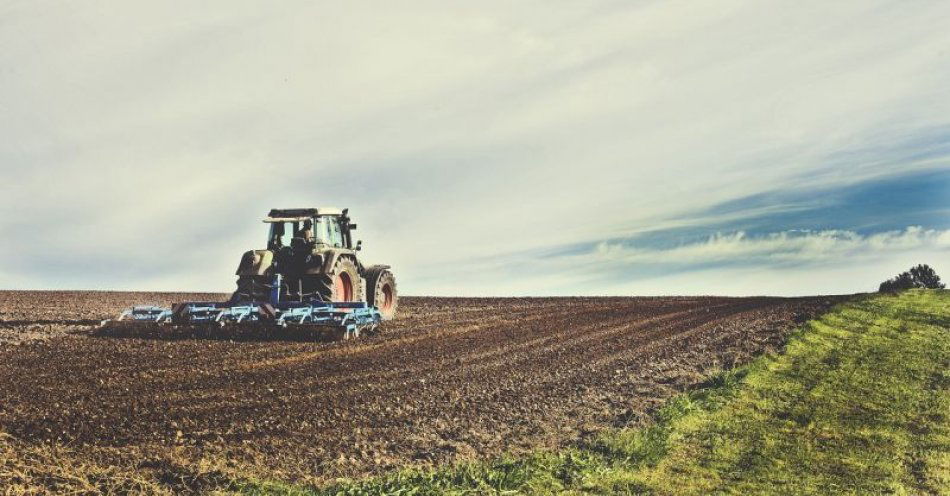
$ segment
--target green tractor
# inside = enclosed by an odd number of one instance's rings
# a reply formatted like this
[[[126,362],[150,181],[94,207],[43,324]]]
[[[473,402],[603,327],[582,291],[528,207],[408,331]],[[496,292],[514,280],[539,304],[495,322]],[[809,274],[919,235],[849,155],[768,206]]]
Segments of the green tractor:
[[[263,221],[270,226],[266,249],[249,251],[244,254],[237,270],[237,288],[231,298],[230,304],[274,301],[325,302],[365,302],[377,308],[384,319],[393,319],[398,305],[398,297],[395,279],[388,265],[363,266],[357,255],[361,248],[361,241],[353,242],[352,232],[356,227],[347,215],[349,209],[322,208],[272,209]]]

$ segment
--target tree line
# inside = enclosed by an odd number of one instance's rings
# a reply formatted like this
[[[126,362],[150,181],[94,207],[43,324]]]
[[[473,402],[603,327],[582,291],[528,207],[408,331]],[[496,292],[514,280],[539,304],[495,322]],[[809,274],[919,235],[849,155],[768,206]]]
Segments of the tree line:
[[[945,288],[945,284],[943,284],[933,268],[925,264],[920,264],[896,276],[881,283],[879,287],[879,292],[896,292],[904,290],[917,288],[930,289],[941,289]]]

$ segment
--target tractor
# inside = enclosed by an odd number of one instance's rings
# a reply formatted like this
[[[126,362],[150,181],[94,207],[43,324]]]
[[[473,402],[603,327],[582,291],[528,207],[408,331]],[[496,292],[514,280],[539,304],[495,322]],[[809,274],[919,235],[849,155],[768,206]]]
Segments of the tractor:
[[[348,209],[325,208],[272,209],[264,220],[269,226],[266,250],[250,250],[244,254],[237,269],[237,288],[230,299],[232,303],[268,301],[273,290],[278,289],[280,301],[366,302],[377,308],[385,320],[392,319],[399,304],[395,279],[388,265],[363,266],[357,255],[361,248],[361,241],[353,241],[352,233],[357,227],[348,216]]]
[[[269,227],[266,249],[248,251],[242,257],[237,270],[237,288],[226,302],[181,302],[171,306],[139,305],[126,309],[116,318],[103,321],[100,327],[103,333],[121,333],[131,329],[181,335],[190,329],[198,336],[242,336],[247,331],[263,331],[265,335],[336,340],[355,338],[376,332],[383,321],[394,317],[399,302],[395,279],[388,265],[364,266],[357,256],[362,242],[353,243],[352,232],[357,226],[350,221],[347,209],[308,208],[304,209],[272,209],[264,220]]]

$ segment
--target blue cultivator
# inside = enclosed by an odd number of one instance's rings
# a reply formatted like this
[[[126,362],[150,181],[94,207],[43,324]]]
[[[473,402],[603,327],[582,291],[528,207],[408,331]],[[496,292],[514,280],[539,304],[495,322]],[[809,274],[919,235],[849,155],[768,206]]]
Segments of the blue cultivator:
[[[172,315],[171,309],[154,306],[134,306],[125,310],[118,316],[117,321],[122,321],[127,319],[135,321],[159,323],[169,322]],[[110,321],[103,321],[103,325]]]
[[[382,317],[378,309],[363,302],[290,302],[278,301],[277,292],[273,292],[271,302],[232,303],[216,302],[188,302],[176,304],[170,308],[154,306],[134,306],[122,312],[116,319],[103,321],[101,329],[106,330],[154,325],[169,329],[173,335],[181,335],[181,328],[190,328],[198,330],[196,334],[211,337],[218,335],[224,337],[240,334],[241,328],[253,329],[265,338],[270,335],[294,338],[309,337],[327,340],[345,340],[376,332],[381,324]]]

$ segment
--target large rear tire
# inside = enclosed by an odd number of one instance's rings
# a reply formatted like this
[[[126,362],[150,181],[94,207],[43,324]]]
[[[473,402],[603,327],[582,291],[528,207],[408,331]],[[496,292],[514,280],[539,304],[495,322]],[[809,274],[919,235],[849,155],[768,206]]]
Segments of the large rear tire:
[[[394,275],[390,272],[386,266],[373,266],[366,269],[367,293],[367,301],[369,305],[377,307],[384,320],[393,320],[398,306],[398,294]]]
[[[321,275],[316,283],[316,290],[324,301],[331,302],[349,302],[364,301],[364,296],[362,280],[359,274],[359,270],[353,260],[347,257],[340,257],[329,274]]]

